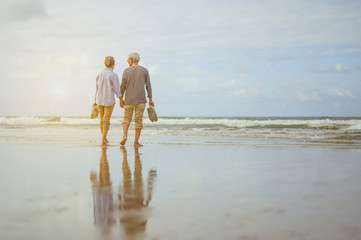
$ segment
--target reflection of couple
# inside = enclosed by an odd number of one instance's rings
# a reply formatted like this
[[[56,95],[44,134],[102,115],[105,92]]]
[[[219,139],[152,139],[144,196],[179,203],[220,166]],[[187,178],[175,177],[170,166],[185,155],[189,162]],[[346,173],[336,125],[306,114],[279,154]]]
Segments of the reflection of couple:
[[[146,206],[147,207],[152,197],[154,182],[156,175],[156,170],[150,170],[148,174],[147,185],[147,189],[145,192],[142,176],[142,167],[140,158],[138,148],[134,148],[135,152],[134,171],[133,182],[128,162],[126,149],[122,146],[123,156],[123,162],[122,166],[123,176],[123,183],[120,185],[118,194],[120,215],[120,222],[127,236],[134,236],[144,233],[147,222]],[[93,189],[94,209],[94,224],[105,227],[115,224],[113,197],[112,184],[110,180],[109,167],[106,154],[106,147],[103,147],[99,170],[99,177],[97,177],[95,173],[91,173],[91,180]]]
[[[142,174],[142,167],[139,155],[138,148],[135,148],[134,177],[132,182],[131,172],[128,164],[127,157],[127,153],[125,148],[123,148],[123,163],[122,167],[123,173],[123,185],[119,187],[119,209],[121,210],[120,223],[123,225],[126,235],[130,236],[134,236],[136,234],[143,233],[145,230],[147,222],[147,215],[145,209],[148,205],[150,200],[151,200],[156,172],[155,170],[150,170],[148,174],[147,195],[146,197],[144,193]]]
[[[100,162],[99,173],[99,177],[96,176],[96,173],[91,172],[90,179],[92,183],[93,192],[94,214],[94,224],[102,226],[106,226],[114,224],[115,220],[112,213],[113,211],[113,195],[112,184],[110,180],[109,165],[107,159],[106,153],[106,149],[104,146],[102,149],[102,154]]]
[[[128,57],[129,68],[124,70],[121,85],[117,74],[113,72],[115,64],[114,58],[110,56],[106,57],[104,62],[106,67],[96,78],[96,84],[95,101],[93,106],[97,105],[100,116],[100,127],[102,135],[102,144],[103,146],[108,144],[107,136],[111,117],[115,103],[115,96],[119,97],[119,103],[120,107],[124,108],[123,133],[123,138],[119,144],[124,145],[127,140],[128,131],[134,112],[135,126],[135,135],[134,146],[142,146],[139,142],[141,131],[143,127],[142,123],[143,119],[143,115],[147,102],[145,92],[145,87],[149,101],[149,105],[154,107],[154,103],[152,99],[152,90],[148,70],[138,64],[140,57],[138,53],[131,53]],[[125,100],[122,99],[125,92]]]

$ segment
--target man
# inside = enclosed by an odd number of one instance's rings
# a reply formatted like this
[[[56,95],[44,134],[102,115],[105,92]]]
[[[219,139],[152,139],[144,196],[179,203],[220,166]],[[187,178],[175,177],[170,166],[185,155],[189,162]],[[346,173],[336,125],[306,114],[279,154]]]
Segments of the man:
[[[139,65],[140,57],[138,53],[130,53],[128,56],[128,63],[130,67],[124,70],[122,78],[121,89],[121,96],[124,96],[125,91],[125,97],[124,102],[120,101],[124,108],[123,133],[123,138],[120,143],[122,145],[126,144],[128,131],[134,112],[135,124],[135,135],[134,146],[138,147],[142,146],[139,142],[141,131],[143,127],[142,123],[143,119],[143,115],[147,102],[145,92],[145,88],[149,99],[149,105],[154,107],[154,103],[152,99],[152,91],[151,84],[148,71],[147,69]]]

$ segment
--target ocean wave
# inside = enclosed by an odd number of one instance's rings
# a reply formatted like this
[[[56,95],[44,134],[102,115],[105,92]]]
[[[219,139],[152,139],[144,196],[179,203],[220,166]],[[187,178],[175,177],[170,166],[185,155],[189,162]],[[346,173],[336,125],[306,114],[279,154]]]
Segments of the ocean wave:
[[[0,117],[0,125],[24,125],[22,126],[31,125],[86,125],[99,124],[99,119],[91,119],[87,117]],[[117,120],[112,118],[111,122],[117,122]]]
[[[350,140],[350,141],[354,140],[361,141],[361,133],[356,133],[358,134],[342,134],[333,136],[327,139],[342,140]]]
[[[246,129],[250,128],[259,129],[306,129],[337,130],[343,129],[356,130],[361,130],[361,119],[343,119],[341,120],[319,119],[260,119],[262,120],[256,118],[251,120],[247,119],[188,119],[161,119],[157,122],[162,126],[177,127],[177,126],[205,128],[216,129]]]
[[[164,129],[179,129],[184,130],[195,129],[219,131],[228,130],[233,130],[252,129],[259,130],[266,129],[277,130],[286,129],[319,130],[361,130],[361,118],[322,119],[292,118],[287,119],[277,118],[268,119],[266,118],[197,118],[159,118],[157,123],[151,123],[146,116],[144,119],[144,124],[151,128]],[[91,119],[88,117],[0,117],[0,125],[15,125],[22,126],[41,125],[45,126],[60,125],[76,126],[87,125],[99,125],[99,119]],[[111,124],[122,124],[122,117],[112,117]]]
[[[259,125],[247,127],[247,128],[264,129],[307,129],[312,130],[316,129],[329,130],[337,130],[344,129],[349,127],[349,125],[339,124],[318,125],[301,124],[271,124],[267,125]]]
[[[144,122],[145,127],[142,135],[185,137],[193,137],[202,141],[206,139],[221,141],[228,141],[241,142],[247,139],[258,139],[262,141],[269,139],[277,139],[306,142],[311,141],[319,141],[328,142],[332,144],[336,142],[352,143],[356,146],[361,146],[361,118],[335,118],[331,119],[323,118],[221,118],[159,118],[158,122],[152,124],[146,116]],[[24,134],[28,136],[39,134],[43,136],[61,137],[74,134],[75,131],[78,135],[88,137],[98,133],[99,119],[91,119],[88,117],[0,117],[0,132],[5,136],[10,136],[20,134]],[[122,117],[112,117],[111,122],[111,126],[112,132],[121,135],[122,129]],[[131,130],[134,130],[134,124],[131,124]]]

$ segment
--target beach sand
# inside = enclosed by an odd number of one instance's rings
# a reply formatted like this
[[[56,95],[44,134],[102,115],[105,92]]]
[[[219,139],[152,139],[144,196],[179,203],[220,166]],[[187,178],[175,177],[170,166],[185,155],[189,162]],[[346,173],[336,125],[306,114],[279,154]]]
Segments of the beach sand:
[[[36,140],[30,141],[2,141],[0,147],[0,189],[1,193],[0,208],[0,238],[8,240],[19,239],[168,239],[176,240],[191,239],[288,240],[297,239],[318,240],[361,239],[361,173],[361,150],[312,145],[282,144],[259,144],[205,143],[194,141],[177,142],[166,136],[161,137],[145,135],[143,139],[144,147],[137,149],[128,142],[124,149],[119,146],[118,137],[111,138],[111,147],[103,148],[94,143],[68,144]]]

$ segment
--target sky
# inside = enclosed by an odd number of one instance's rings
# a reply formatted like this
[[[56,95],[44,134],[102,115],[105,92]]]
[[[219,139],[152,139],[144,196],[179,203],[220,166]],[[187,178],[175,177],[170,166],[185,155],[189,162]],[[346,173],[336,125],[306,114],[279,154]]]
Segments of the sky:
[[[149,70],[153,91],[153,98],[158,116],[361,116],[361,0],[227,0],[223,1],[207,0],[141,0],[133,1],[111,0],[0,0],[0,116],[89,116],[94,99],[95,78],[104,67],[104,56],[114,56],[116,63],[114,71],[121,78],[123,70],[128,67],[126,59],[130,52],[138,52],[141,58],[140,64]],[[112,116],[122,116],[123,112],[118,105]]]

